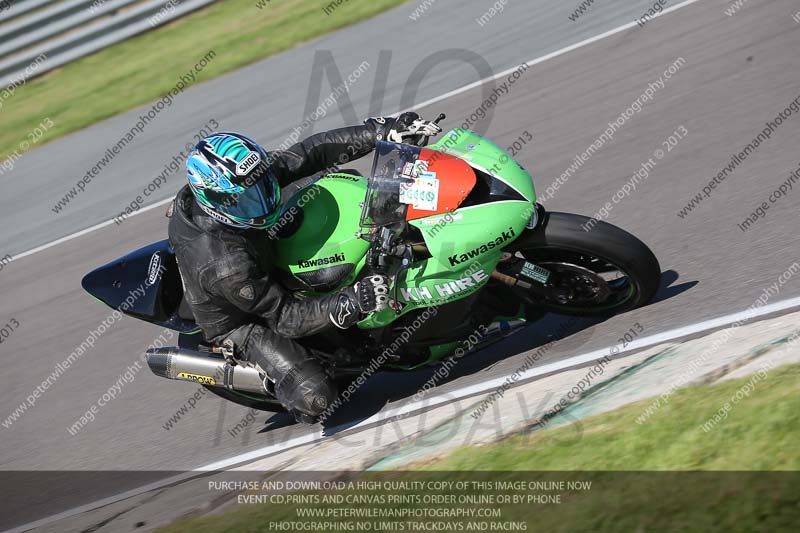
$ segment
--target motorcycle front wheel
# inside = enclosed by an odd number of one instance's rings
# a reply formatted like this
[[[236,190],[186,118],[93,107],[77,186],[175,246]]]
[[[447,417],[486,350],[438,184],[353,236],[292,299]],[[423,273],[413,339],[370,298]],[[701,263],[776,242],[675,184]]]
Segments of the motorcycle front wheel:
[[[643,306],[651,300],[659,288],[661,273],[658,261],[648,246],[635,236],[611,224],[571,213],[549,212],[539,226],[521,236],[507,251],[548,271],[550,276],[545,284],[521,295],[526,304],[567,315],[590,316],[610,316]]]

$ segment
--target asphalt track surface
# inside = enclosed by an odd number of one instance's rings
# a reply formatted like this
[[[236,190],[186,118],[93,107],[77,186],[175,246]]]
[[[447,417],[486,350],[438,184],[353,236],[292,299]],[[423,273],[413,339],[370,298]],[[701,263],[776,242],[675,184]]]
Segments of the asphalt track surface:
[[[636,321],[651,335],[746,309],[798,259],[795,217],[799,198],[794,191],[771,205],[766,216],[745,233],[736,226],[799,167],[796,146],[800,117],[790,117],[686,218],[676,213],[753,138],[799,94],[800,26],[790,17],[798,8],[793,0],[751,1],[735,16],[726,16],[727,1],[701,0],[639,27],[635,26],[530,67],[499,102],[493,117],[472,126],[505,147],[527,130],[536,140],[522,148],[518,160],[532,172],[540,194],[679,57],[686,63],[546,203],[548,209],[593,215],[662,147],[667,152],[635,192],[614,206],[607,220],[636,234],[654,249],[664,272],[662,289],[652,305],[601,323],[580,322],[544,357],[543,364],[610,345]],[[302,117],[314,50],[330,50],[345,77],[364,59],[377,66],[377,49],[391,47],[390,29],[409,24],[407,16],[418,4],[410,3],[371,20],[187,91],[60,216],[49,209],[104,151],[107,144],[129,128],[141,110],[117,117],[26,154],[10,176],[2,176],[0,252],[16,254],[111,218],[135,196],[210,117],[227,129],[247,131],[267,144],[279,144]],[[260,415],[253,427],[234,438],[228,432],[247,411],[206,396],[168,431],[162,427],[197,388],[157,378],[144,369],[74,437],[66,430],[112,386],[162,330],[127,317],[112,327],[22,417],[0,431],[0,467],[4,470],[187,470],[309,432],[280,416]],[[5,419],[110,312],[80,290],[79,279],[92,268],[165,236],[166,226],[162,207],[11,262],[0,271],[0,323],[15,318],[21,326],[0,347],[5,367],[0,418]],[[383,113],[401,110],[402,85],[425,54],[455,48],[473,50],[498,72],[624,25],[647,10],[648,2],[599,3],[574,23],[566,17],[575,7],[565,2],[512,2],[484,28],[474,22],[491,4],[439,0],[414,27],[415,45],[394,49]],[[564,320],[552,318],[461,364],[441,393],[513,373],[528,350],[540,345]],[[421,373],[377,376],[361,393],[343,424],[404,402],[430,374]],[[478,80],[475,69],[455,60],[440,64],[423,84],[416,103]],[[421,111],[426,115],[446,112],[449,126],[457,126],[480,105],[484,86],[450,96]],[[55,485],[49,504],[18,516],[15,524],[59,511],[58,492],[72,492],[69,504],[83,503],[98,494],[77,494],[67,481]],[[372,72],[350,94],[357,115],[368,115]],[[788,279],[769,302],[800,296],[800,280]],[[336,110],[314,127],[316,131],[353,122]],[[688,133],[669,153],[661,143],[682,126]],[[169,179],[171,192],[180,187],[180,176]]]

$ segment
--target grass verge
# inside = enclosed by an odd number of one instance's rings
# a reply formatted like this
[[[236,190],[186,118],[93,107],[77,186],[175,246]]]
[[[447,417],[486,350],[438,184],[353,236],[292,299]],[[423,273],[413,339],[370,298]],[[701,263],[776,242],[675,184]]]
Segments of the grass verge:
[[[14,94],[4,100],[0,113],[3,126],[0,130],[0,160],[20,149],[20,143],[47,116],[56,124],[37,141],[39,145],[160,97],[174,87],[181,75],[192,70],[195,64],[211,49],[217,55],[197,77],[196,84],[290,48],[305,41],[365,19],[402,3],[407,0],[350,0],[327,15],[323,9],[328,3],[316,0],[226,0],[211,5],[176,21],[73,62],[17,88]]]
[[[753,391],[738,402],[730,402],[732,397],[755,376],[708,386],[693,386],[677,390],[665,405],[643,424],[637,424],[636,419],[653,400],[648,399],[625,406],[611,412],[591,417],[576,424],[513,437],[493,446],[460,449],[445,459],[423,467],[438,470],[719,470],[800,470],[800,454],[792,444],[800,439],[800,366],[792,365],[766,372],[766,378],[751,385]],[[728,401],[727,417],[706,432],[701,427],[717,414],[720,419],[726,410],[720,411]]]
[[[768,371],[757,383],[750,377],[709,386],[694,386],[678,390],[662,409],[641,426],[634,421],[652,400],[645,400],[584,420],[580,424],[514,436],[493,445],[464,448],[443,459],[400,472],[363,474],[357,479],[432,480],[486,479],[491,480],[580,480],[593,483],[591,490],[568,493],[560,505],[500,505],[503,523],[528,523],[527,531],[700,531],[793,531],[800,516],[800,475],[796,472],[762,472],[800,469],[796,443],[800,438],[800,365],[792,365]],[[271,531],[269,523],[310,521],[299,516],[297,511],[310,505],[269,505],[242,505],[222,515],[184,520],[159,531],[166,533]],[[701,427],[728,402],[731,406],[725,418],[707,432]],[[337,509],[361,506],[324,504],[310,507]],[[442,530],[473,531],[463,519],[460,526]],[[331,518],[328,522],[347,523],[355,519]],[[389,508],[431,506],[388,504]],[[478,494],[482,491],[467,490],[463,493]]]

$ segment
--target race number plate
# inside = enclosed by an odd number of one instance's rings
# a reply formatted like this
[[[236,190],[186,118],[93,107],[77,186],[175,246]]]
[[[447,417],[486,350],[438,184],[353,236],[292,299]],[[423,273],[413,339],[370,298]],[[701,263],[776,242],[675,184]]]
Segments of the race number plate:
[[[435,178],[435,173],[423,173],[411,183],[402,183],[400,187],[400,193],[399,202],[412,205],[415,209],[422,210],[435,211],[438,209],[439,187],[439,180]]]

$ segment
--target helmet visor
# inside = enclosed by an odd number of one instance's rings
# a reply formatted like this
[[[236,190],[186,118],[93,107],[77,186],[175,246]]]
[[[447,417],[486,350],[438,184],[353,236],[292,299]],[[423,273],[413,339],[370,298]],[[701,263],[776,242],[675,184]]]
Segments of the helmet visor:
[[[279,213],[278,206],[280,199],[273,181],[269,178],[260,180],[255,184],[239,192],[231,194],[219,195],[219,198],[209,198],[214,202],[216,210],[235,221],[250,227],[262,229],[272,226],[275,222]],[[206,197],[212,196],[206,190]]]

